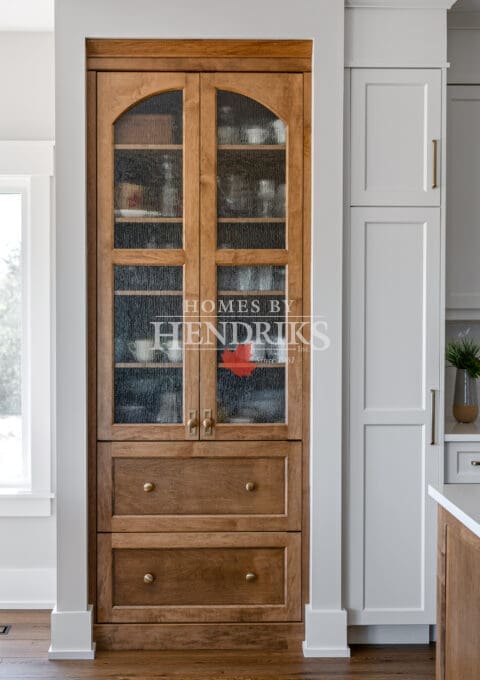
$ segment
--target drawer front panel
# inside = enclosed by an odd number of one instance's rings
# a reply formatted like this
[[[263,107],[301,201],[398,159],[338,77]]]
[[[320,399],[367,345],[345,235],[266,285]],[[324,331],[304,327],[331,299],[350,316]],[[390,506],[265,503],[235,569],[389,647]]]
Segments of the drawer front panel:
[[[98,622],[183,622],[220,621],[231,622],[300,620],[301,552],[301,537],[299,533],[213,533],[155,534],[98,534]]]
[[[244,605],[283,604],[285,599],[284,586],[284,548],[210,548],[178,549],[113,550],[114,596],[113,606],[157,606]],[[146,585],[144,581],[144,574],[152,574],[154,581]],[[247,580],[247,575],[256,575],[252,580]]]
[[[447,444],[446,453],[446,464],[445,479],[446,483],[480,483],[480,442],[453,442]]]
[[[283,514],[285,510],[285,463],[283,458],[231,459],[227,458],[153,459],[118,458],[113,461],[114,504],[114,515],[198,515],[251,514]],[[144,493],[144,487],[145,482],[153,484],[152,492]],[[254,486],[250,492],[246,487],[247,483]]]
[[[301,444],[281,442],[174,443],[103,443],[98,445],[98,527],[100,531],[128,532],[254,530],[299,530],[301,523]]]

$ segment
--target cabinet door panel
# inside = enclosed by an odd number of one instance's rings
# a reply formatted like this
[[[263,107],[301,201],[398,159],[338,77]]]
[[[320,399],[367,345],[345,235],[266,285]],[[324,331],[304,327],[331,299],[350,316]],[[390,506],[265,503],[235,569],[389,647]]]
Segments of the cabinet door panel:
[[[300,321],[302,312],[302,249],[303,119],[302,76],[290,74],[223,74],[202,75],[201,85],[202,117],[201,287],[203,343],[201,349],[201,417],[211,420],[212,428],[201,427],[201,438],[209,439],[299,439],[301,435],[302,392],[301,387],[302,354],[290,324]]]
[[[98,242],[98,389],[98,439],[198,439],[198,428],[186,427],[193,411],[198,413],[198,356],[195,350],[184,347],[183,329],[186,299],[192,309],[198,298],[198,224],[199,76],[191,74],[99,73],[98,78],[97,126],[98,134],[97,224]],[[189,320],[195,320],[195,312],[189,311]]]
[[[480,271],[478,254],[480,250],[480,230],[478,225],[480,212],[480,193],[478,189],[480,182],[480,86],[448,86],[448,156],[447,213],[446,234],[447,238],[446,295],[447,309],[480,309]]]
[[[427,495],[428,483],[437,483],[441,468],[441,450],[434,442],[431,390],[438,389],[440,370],[439,351],[440,241],[439,209],[431,208],[360,208],[352,210],[351,246],[350,320],[351,324],[348,527],[348,603],[350,624],[387,624],[432,623],[434,618],[434,507]]]
[[[440,70],[394,69],[354,69],[352,73],[351,118],[351,204],[357,206],[378,205],[403,206],[428,205],[440,205],[440,187],[434,188],[434,176],[440,177],[440,144],[435,148],[432,140],[441,140],[441,74]]]

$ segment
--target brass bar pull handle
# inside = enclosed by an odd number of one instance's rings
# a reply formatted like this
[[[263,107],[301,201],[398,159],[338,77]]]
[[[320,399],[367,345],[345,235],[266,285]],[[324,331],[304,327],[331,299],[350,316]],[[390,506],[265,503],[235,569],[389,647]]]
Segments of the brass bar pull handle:
[[[471,463],[472,466],[480,466],[480,460],[472,460]]]
[[[435,436],[436,432],[436,389],[431,389],[431,434],[431,445],[436,445],[436,440]]]
[[[202,424],[204,429],[204,435],[212,435],[213,431],[214,422],[212,416],[212,409],[204,409],[203,416],[203,420]]]
[[[196,410],[192,410],[190,411],[189,412],[189,418],[187,422],[187,426],[188,434],[191,435],[195,435],[198,425],[197,412]]]
[[[432,140],[433,148],[433,177],[432,188],[437,190],[438,186],[438,139]]]

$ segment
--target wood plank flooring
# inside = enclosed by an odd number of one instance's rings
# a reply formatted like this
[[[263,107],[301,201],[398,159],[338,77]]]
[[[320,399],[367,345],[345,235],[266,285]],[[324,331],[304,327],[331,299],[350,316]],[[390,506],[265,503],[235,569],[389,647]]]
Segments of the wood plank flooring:
[[[434,646],[403,646],[391,647],[353,646],[351,659],[304,659],[301,653],[285,652],[236,652],[232,651],[214,652],[203,651],[193,652],[98,652],[96,661],[48,661],[47,654],[49,643],[49,613],[45,612],[0,612],[0,622],[13,625],[7,638],[0,637],[0,678],[31,680],[145,680],[149,679],[176,680],[434,680]]]

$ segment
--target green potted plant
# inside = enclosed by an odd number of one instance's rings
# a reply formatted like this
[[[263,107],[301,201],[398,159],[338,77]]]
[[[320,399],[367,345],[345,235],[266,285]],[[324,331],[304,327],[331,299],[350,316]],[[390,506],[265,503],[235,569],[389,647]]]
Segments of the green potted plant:
[[[446,350],[446,358],[449,364],[457,369],[455,387],[453,409],[453,415],[458,422],[465,423],[473,422],[478,417],[478,404],[476,380],[480,375],[480,345],[469,337],[463,336],[462,338],[448,343]]]

